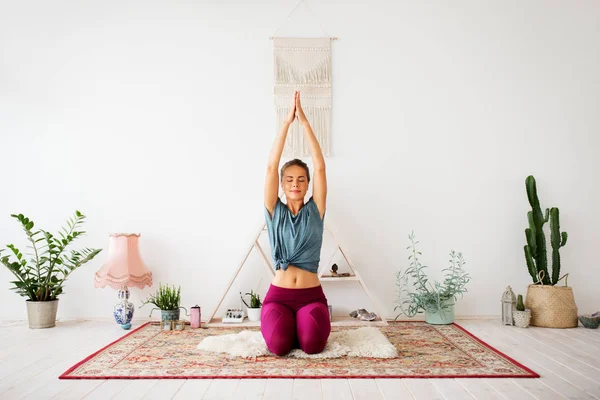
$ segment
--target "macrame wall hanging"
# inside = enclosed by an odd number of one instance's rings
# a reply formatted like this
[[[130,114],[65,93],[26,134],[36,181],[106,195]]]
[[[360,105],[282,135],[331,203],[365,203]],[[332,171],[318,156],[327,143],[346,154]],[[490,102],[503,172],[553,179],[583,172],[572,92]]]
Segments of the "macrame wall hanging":
[[[276,113],[276,128],[278,133],[292,103],[294,91],[299,90],[301,94],[301,101],[302,107],[325,156],[330,156],[331,132],[332,82],[331,77],[331,41],[337,39],[332,37],[314,38],[300,38],[272,37],[274,44],[274,101]],[[310,150],[304,136],[303,128],[296,119],[289,129],[284,150],[284,155],[292,157],[310,156]],[[301,0],[288,17],[290,17],[303,0]]]

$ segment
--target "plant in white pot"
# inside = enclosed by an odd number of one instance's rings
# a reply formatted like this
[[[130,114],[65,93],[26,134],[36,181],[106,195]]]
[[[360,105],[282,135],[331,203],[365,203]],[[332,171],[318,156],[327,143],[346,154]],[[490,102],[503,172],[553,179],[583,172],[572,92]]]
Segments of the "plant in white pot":
[[[522,328],[526,328],[529,326],[531,317],[531,311],[525,308],[523,301],[523,296],[519,294],[517,302],[516,309],[513,316],[515,326]]]
[[[18,280],[10,282],[16,286],[11,289],[26,298],[29,328],[47,328],[55,326],[58,303],[58,296],[62,294],[65,281],[71,273],[95,257],[102,249],[84,248],[80,250],[71,250],[69,255],[65,250],[77,238],[86,233],[80,229],[85,219],[84,215],[77,211],[67,222],[67,228],[62,227],[59,231],[57,237],[46,231],[41,229],[34,230],[34,222],[21,214],[10,214],[20,222],[30,244],[28,253],[24,254],[12,244],[7,245],[7,249],[0,249],[0,253],[9,249],[13,256],[0,256],[0,261]]]
[[[247,304],[240,291],[240,295],[243,302],[246,305],[248,314],[248,319],[251,321],[260,321],[262,307],[262,303],[259,295],[252,290],[251,292],[245,294],[250,296],[250,305]]]
[[[399,271],[396,275],[397,279],[396,283],[399,289],[397,305],[393,310],[401,310],[395,319],[399,318],[403,314],[409,317],[413,317],[418,313],[425,313],[427,323],[434,324],[451,324],[454,320],[454,304],[466,291],[466,285],[470,280],[469,274],[463,270],[465,262],[461,253],[450,252],[450,266],[442,270],[445,274],[444,282],[440,283],[436,281],[432,284],[429,280],[424,270],[426,266],[422,265],[419,260],[421,253],[416,250],[415,234],[411,233],[409,238],[412,244],[406,248],[412,250],[409,257],[410,265],[404,272]]]

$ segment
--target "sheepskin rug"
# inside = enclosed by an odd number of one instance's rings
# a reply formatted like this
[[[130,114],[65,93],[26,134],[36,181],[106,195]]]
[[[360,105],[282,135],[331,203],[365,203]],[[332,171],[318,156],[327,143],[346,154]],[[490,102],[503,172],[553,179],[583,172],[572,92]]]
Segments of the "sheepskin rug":
[[[285,357],[312,358],[338,358],[343,356],[358,357],[387,358],[394,358],[398,356],[397,349],[377,327],[361,327],[356,329],[342,330],[338,332],[331,332],[326,346],[322,352],[317,354],[308,354],[300,349],[294,349]],[[225,353],[231,358],[237,357],[250,358],[261,356],[275,356],[268,349],[260,331],[244,330],[236,334],[215,335],[207,337],[197,345],[197,349],[218,353]]]

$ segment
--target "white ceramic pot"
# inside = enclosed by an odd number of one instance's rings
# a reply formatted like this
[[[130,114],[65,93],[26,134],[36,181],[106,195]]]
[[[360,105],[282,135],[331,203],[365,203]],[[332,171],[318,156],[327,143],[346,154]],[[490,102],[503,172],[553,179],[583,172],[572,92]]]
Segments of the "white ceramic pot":
[[[522,328],[526,328],[529,326],[531,317],[531,311],[528,309],[524,310],[526,311],[521,311],[515,310],[513,315],[514,323],[515,321],[515,326]]]
[[[251,321],[260,321],[261,314],[262,308],[247,308],[248,320]]]
[[[34,329],[55,327],[56,321],[57,309],[59,300],[57,299],[50,301],[26,301],[28,318],[29,328]]]

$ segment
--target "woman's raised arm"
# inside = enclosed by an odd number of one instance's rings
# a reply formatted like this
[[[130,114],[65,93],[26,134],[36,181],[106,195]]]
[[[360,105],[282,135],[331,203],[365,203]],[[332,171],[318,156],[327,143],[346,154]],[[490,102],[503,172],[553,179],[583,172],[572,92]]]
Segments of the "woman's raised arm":
[[[295,97],[296,112],[299,120],[304,129],[305,138],[309,144],[310,151],[313,162],[313,199],[315,202],[320,213],[320,217],[323,218],[326,208],[327,185],[325,161],[319,144],[301,106],[300,97],[300,92]]]
[[[281,157],[290,125],[291,125],[295,118],[296,108],[296,102],[299,95],[297,90],[294,95],[294,98],[288,114],[283,122],[281,129],[273,144],[269,158],[266,174],[264,192],[264,204],[272,217],[279,193],[279,177],[278,170]]]

